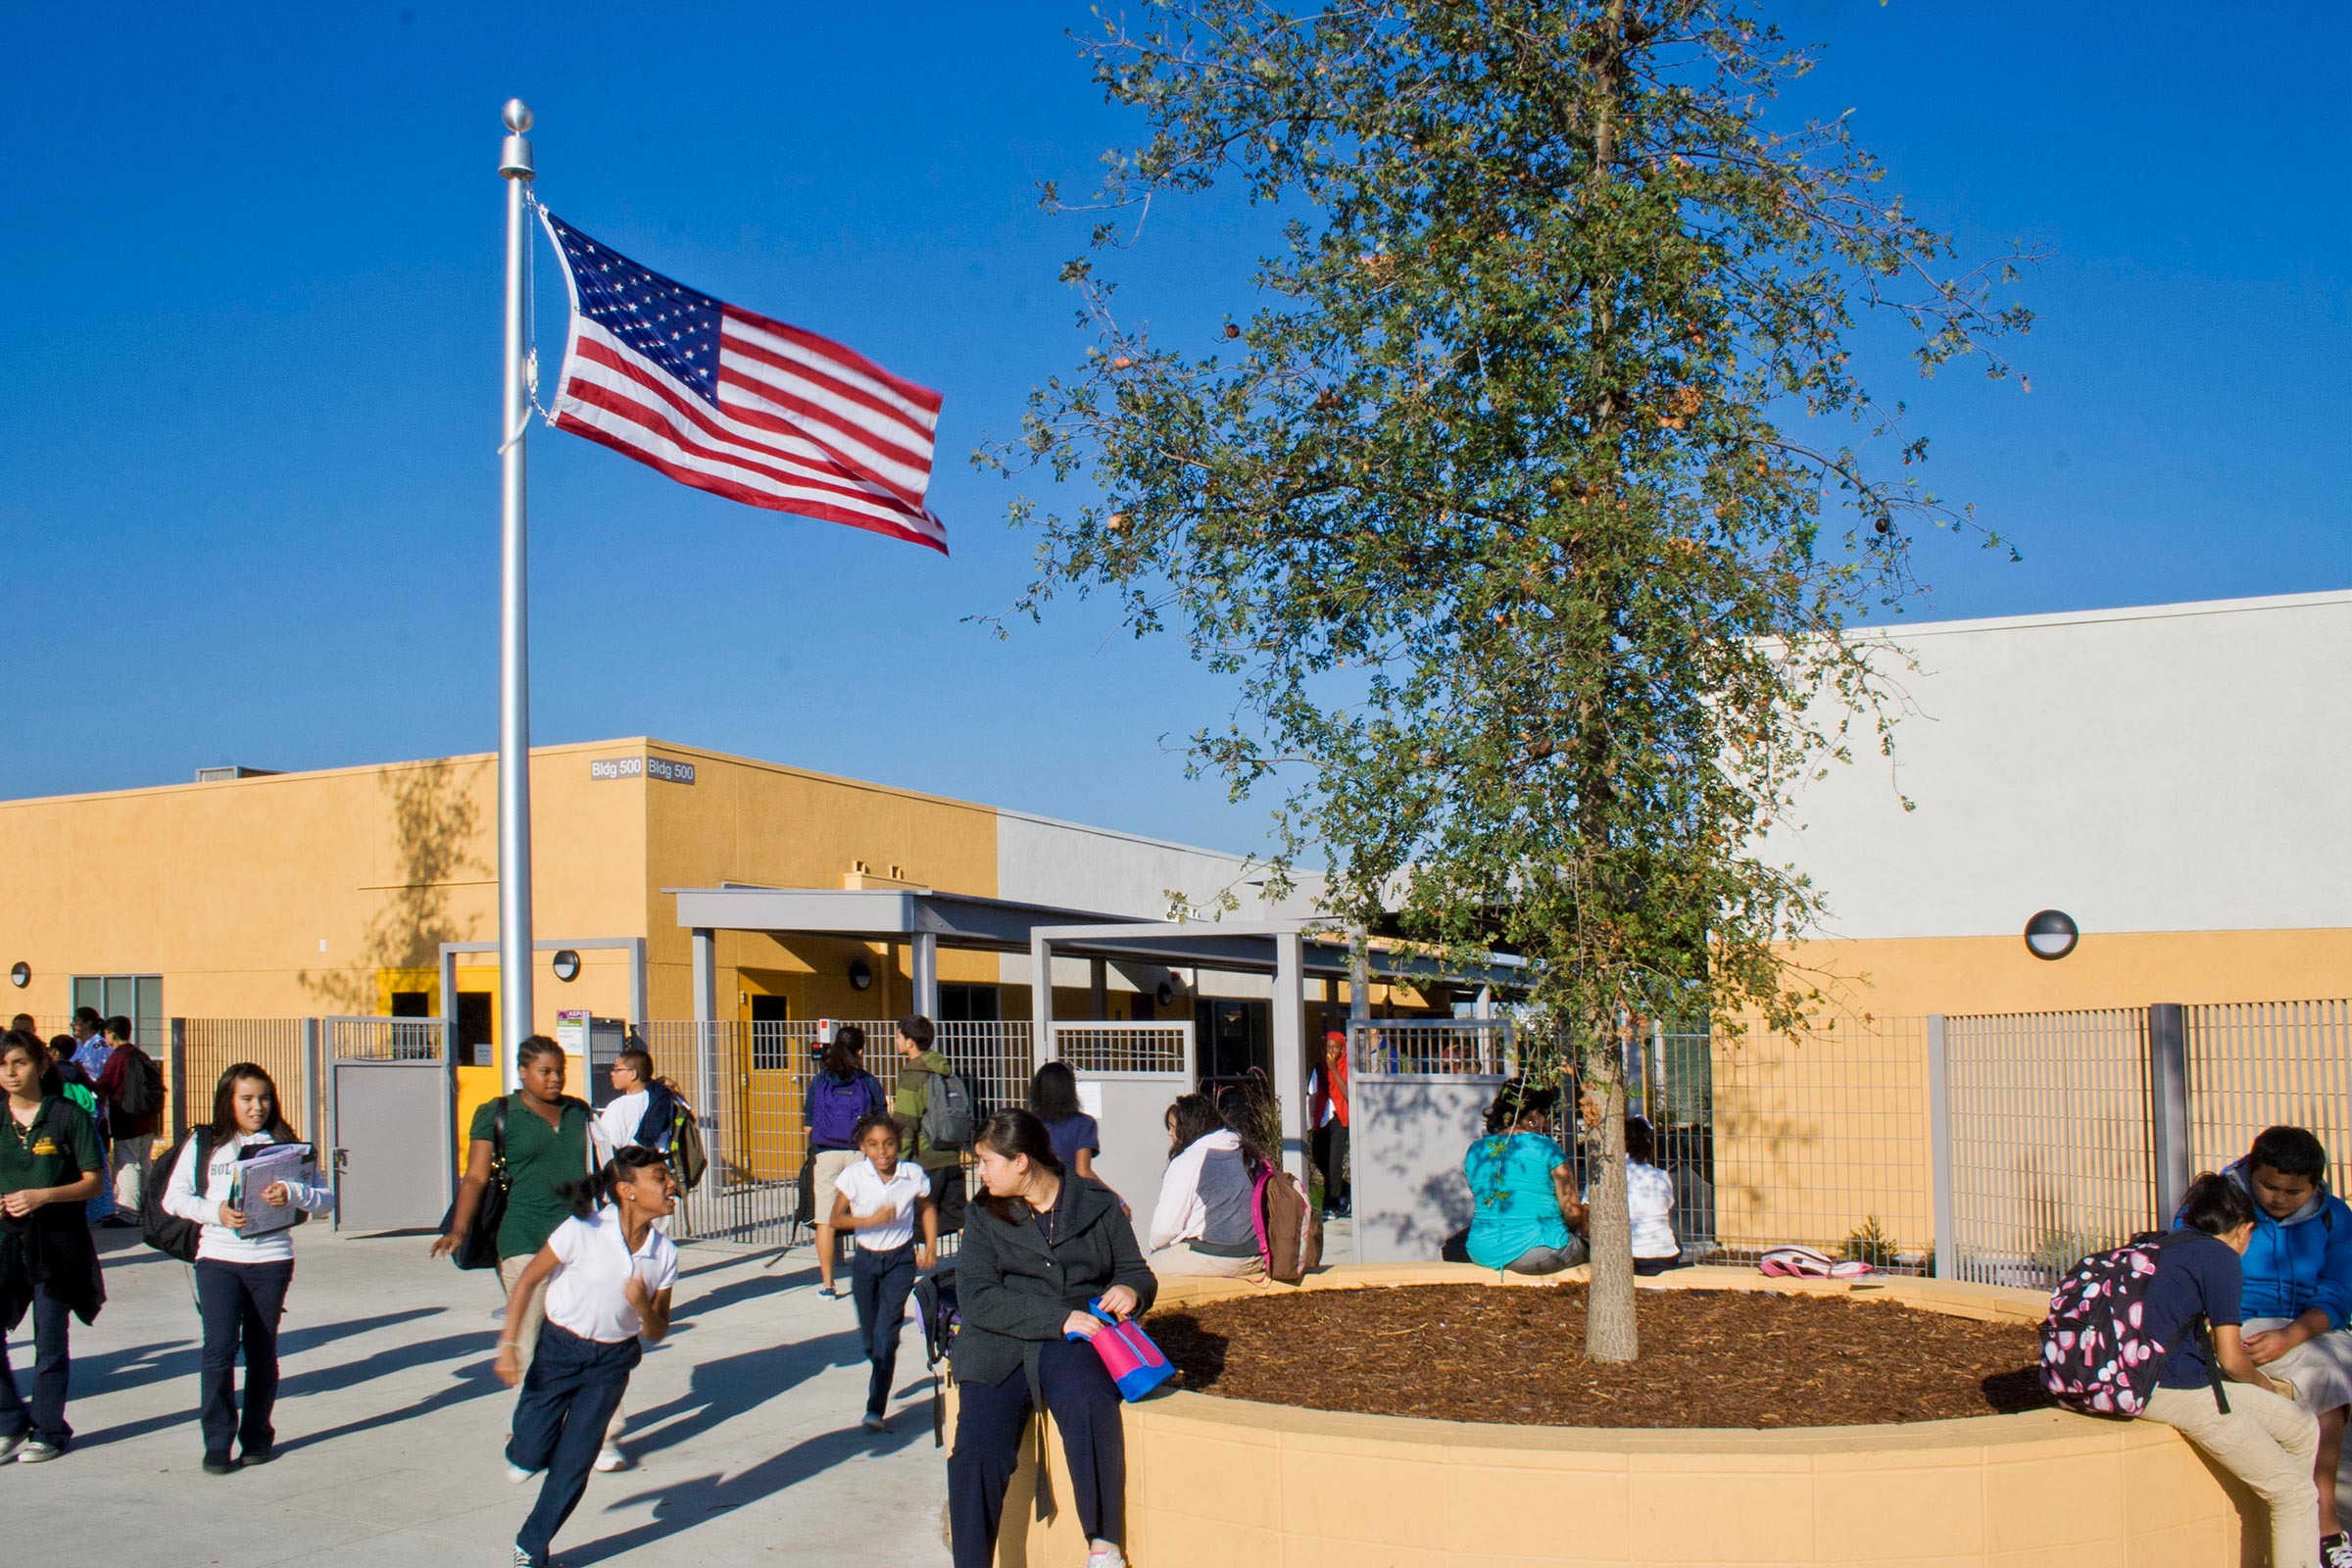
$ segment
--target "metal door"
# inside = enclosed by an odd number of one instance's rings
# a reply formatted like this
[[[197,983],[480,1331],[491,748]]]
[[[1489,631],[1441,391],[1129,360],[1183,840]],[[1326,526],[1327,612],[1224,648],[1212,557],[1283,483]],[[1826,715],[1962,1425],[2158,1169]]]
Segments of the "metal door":
[[[454,1082],[444,1022],[435,1019],[336,1017],[323,1020],[330,1070],[333,1174],[337,1197],[337,1228],[365,1231],[426,1229],[438,1226],[454,1196],[457,1152],[454,1120]]]

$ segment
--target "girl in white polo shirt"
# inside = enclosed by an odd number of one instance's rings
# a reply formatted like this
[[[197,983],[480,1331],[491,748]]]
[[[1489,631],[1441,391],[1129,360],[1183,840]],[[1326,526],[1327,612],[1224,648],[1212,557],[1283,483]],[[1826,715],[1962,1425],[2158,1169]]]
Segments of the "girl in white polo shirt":
[[[545,1281],[544,1324],[525,1379],[516,1342],[502,1340],[495,1372],[509,1386],[523,1385],[507,1451],[510,1480],[519,1483],[546,1471],[538,1500],[514,1540],[514,1568],[545,1568],[554,1535],[576,1507],[644,1343],[657,1343],[666,1335],[679,1261],[675,1246],[655,1229],[655,1221],[673,1212],[676,1187],[662,1153],[635,1145],[619,1149],[597,1176],[570,1188],[573,1211],[514,1280],[506,1322],[520,1322],[523,1305]]]
[[[854,1141],[863,1156],[837,1175],[829,1226],[854,1234],[853,1289],[861,1341],[871,1364],[864,1427],[880,1433],[889,1430],[885,1412],[892,1384],[905,1305],[918,1271],[931,1268],[936,1254],[937,1219],[927,1173],[920,1166],[900,1160],[901,1138],[896,1121],[886,1113],[868,1113],[855,1126]],[[923,1239],[919,1249],[912,1243],[918,1217]]]
[[[274,1454],[273,1405],[278,1382],[277,1334],[294,1266],[290,1229],[275,1229],[249,1239],[241,1235],[249,1217],[230,1202],[241,1164],[256,1147],[300,1141],[279,1112],[277,1091],[267,1070],[243,1061],[227,1068],[218,1081],[211,1124],[189,1139],[168,1179],[162,1205],[168,1213],[202,1226],[194,1267],[203,1338],[200,1383],[200,1417],[206,1473],[223,1475],[238,1467],[230,1444],[237,1441],[243,1464],[266,1464]],[[313,1213],[332,1207],[333,1191],[316,1178],[316,1160],[304,1172],[311,1180],[272,1182],[257,1196],[264,1204]],[[241,1346],[247,1374],[242,1412],[238,1408],[234,1368]]]

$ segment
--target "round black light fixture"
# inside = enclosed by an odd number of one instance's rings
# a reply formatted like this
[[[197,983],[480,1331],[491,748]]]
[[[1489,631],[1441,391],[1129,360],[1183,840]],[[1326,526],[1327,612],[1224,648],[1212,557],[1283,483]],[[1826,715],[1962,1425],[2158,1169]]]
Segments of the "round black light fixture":
[[[26,987],[31,977],[29,966],[26,962],[21,960],[14,963],[10,971],[11,984],[20,989]]]
[[[1154,994],[1157,1004],[1163,1007],[1173,1004],[1176,995],[1176,987],[1172,978],[1162,978],[1156,987]]]
[[[2044,909],[2032,916],[2025,927],[2025,941],[2031,953],[2038,958],[2052,961],[2065,957],[2075,950],[2080,940],[2079,926],[2070,915],[2056,909]]]
[[[555,953],[552,961],[552,968],[557,980],[567,983],[573,981],[581,971],[581,961],[578,952],[568,949],[563,949]]]
[[[863,992],[872,986],[874,979],[872,967],[865,957],[857,957],[850,962],[847,973],[850,984],[855,991]]]

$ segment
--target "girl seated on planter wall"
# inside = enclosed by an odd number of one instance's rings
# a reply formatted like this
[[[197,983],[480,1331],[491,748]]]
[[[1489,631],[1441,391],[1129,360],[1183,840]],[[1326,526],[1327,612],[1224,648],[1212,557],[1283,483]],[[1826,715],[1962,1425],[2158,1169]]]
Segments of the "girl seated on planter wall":
[[[1241,1136],[1226,1124],[1213,1102],[1202,1094],[1179,1096],[1166,1112],[1171,1155],[1149,1231],[1148,1262],[1155,1275],[1210,1275],[1255,1279],[1264,1277],[1252,1213],[1254,1162]]]
[[[1487,1116],[1487,1134],[1472,1144],[1462,1162],[1475,1206],[1466,1246],[1470,1260],[1482,1266],[1530,1275],[1549,1274],[1585,1261],[1588,1250],[1577,1232],[1586,1224],[1587,1204],[1579,1198],[1566,1154],[1550,1134],[1559,1092],[1514,1079],[1501,1087]]]
[[[1627,1115],[1625,1135],[1629,1208],[1632,1225],[1632,1246],[1637,1275],[1655,1275],[1681,1266],[1681,1248],[1672,1221],[1674,1202],[1673,1183],[1668,1174],[1654,1164],[1655,1141],[1652,1126],[1641,1115]]]

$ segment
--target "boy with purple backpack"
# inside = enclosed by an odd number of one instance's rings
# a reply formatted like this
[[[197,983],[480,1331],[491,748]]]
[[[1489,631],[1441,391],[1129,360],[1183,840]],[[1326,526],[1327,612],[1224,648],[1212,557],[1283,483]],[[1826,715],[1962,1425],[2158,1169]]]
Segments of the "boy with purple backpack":
[[[2227,1177],[2207,1172],[2190,1184],[2178,1218],[2179,1229],[2081,1260],[2058,1287],[2042,1335],[2042,1384],[2061,1401],[2088,1413],[2135,1417],[2170,1425],[2262,1498],[2269,1515],[2273,1568],[2322,1568],[2313,1467],[2319,1437],[2317,1420],[2294,1401],[2292,1386],[2258,1367],[2241,1343],[2242,1256],[2255,1231],[2255,1207],[2245,1189]]]

